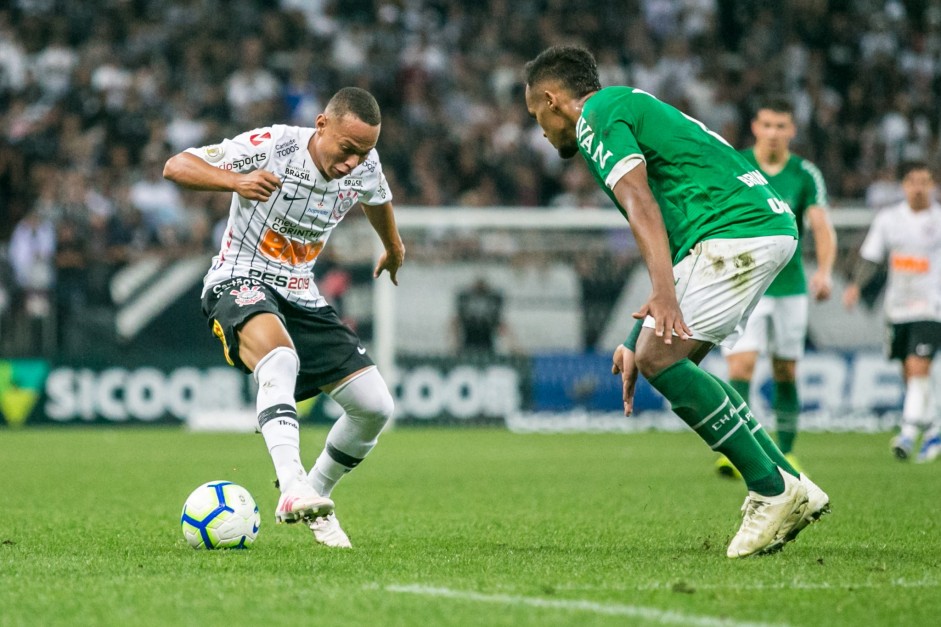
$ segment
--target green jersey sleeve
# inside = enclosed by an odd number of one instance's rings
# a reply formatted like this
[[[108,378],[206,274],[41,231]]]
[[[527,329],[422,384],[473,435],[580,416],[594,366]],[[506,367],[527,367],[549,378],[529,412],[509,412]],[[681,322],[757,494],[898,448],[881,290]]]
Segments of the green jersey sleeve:
[[[648,183],[663,215],[674,263],[683,258],[699,241],[715,238],[739,238],[779,235],[797,236],[795,218],[788,205],[774,190],[762,174],[722,138],[697,120],[643,91],[629,87],[608,87],[588,97],[576,126],[578,148],[596,181],[626,217],[628,212],[618,202],[613,189],[625,174],[642,163],[646,164]]]

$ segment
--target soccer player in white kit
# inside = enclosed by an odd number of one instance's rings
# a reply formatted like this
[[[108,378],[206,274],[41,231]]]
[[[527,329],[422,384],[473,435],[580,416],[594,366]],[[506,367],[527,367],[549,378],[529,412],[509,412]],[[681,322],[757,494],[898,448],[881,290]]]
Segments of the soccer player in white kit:
[[[380,131],[380,110],[371,93],[349,86],[338,91],[316,119],[314,128],[277,125],[251,130],[215,145],[188,149],[167,160],[163,176],[188,189],[233,192],[230,213],[221,248],[204,280],[202,308],[229,364],[253,374],[258,385],[257,408],[260,429],[273,461],[281,494],[276,512],[277,522],[306,522],[319,543],[336,547],[352,546],[336,517],[330,495],[336,483],[366,457],[395,408],[388,387],[354,332],[344,325],[319,292],[313,278],[313,265],[331,233],[355,204],[360,203],[385,248],[374,270],[375,278],[386,270],[394,284],[405,250],[394,220],[390,191],[375,148]],[[296,403],[322,392],[329,394],[345,411],[327,435],[325,447],[308,474],[301,461]]]
[[[902,165],[902,185],[906,200],[880,211],[874,220],[860,249],[860,259],[854,271],[853,281],[844,291],[843,302],[850,309],[859,301],[860,289],[872,280],[881,264],[888,262],[888,277],[884,304],[888,327],[887,345],[889,358],[902,360],[906,388],[900,433],[891,441],[891,448],[897,459],[904,460],[911,456],[920,431],[925,431],[917,462],[929,462],[941,455],[941,427],[935,419],[930,377],[932,359],[941,342],[941,206],[934,200],[935,184],[931,171],[925,163],[914,162]]]

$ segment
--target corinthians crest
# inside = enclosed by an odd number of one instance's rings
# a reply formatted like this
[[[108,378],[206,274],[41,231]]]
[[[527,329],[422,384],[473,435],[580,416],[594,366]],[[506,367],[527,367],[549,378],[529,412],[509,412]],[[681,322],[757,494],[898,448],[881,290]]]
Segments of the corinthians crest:
[[[350,209],[358,200],[358,192],[352,190],[347,192],[338,192],[337,196],[337,200],[331,215],[331,218],[338,221],[341,220]]]
[[[265,294],[256,287],[252,286],[242,285],[238,290],[234,289],[229,292],[232,295],[236,297],[235,302],[238,306],[243,307],[248,305],[252,305],[260,301],[265,299]]]

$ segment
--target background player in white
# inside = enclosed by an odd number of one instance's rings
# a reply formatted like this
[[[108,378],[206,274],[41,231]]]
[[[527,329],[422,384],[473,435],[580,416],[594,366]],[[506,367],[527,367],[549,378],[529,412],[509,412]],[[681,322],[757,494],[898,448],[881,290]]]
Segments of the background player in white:
[[[189,149],[167,160],[163,176],[188,189],[233,191],[229,220],[220,250],[204,280],[202,307],[229,363],[253,374],[258,384],[257,408],[259,425],[274,464],[281,493],[275,516],[279,522],[306,521],[319,543],[347,548],[351,544],[336,518],[330,494],[337,482],[369,453],[394,409],[387,385],[355,335],[324,300],[313,281],[313,267],[331,232],[358,201],[385,247],[373,276],[387,270],[393,283],[404,258],[404,246],[395,224],[390,193],[375,148],[380,132],[380,110],[373,96],[360,88],[343,88],[332,97],[312,128],[275,125],[250,131],[216,145]],[[296,403],[324,391],[345,410],[328,435],[324,449],[308,474],[301,461]]]
[[[801,255],[797,252],[775,278],[749,318],[744,331],[733,347],[721,350],[728,364],[730,385],[747,401],[750,397],[750,387],[759,354],[766,352],[771,356],[773,385],[771,406],[775,416],[777,445],[795,469],[803,471],[792,451],[797,433],[800,404],[797,386],[797,360],[803,357],[808,323],[808,291],[817,301],[829,299],[832,288],[832,269],[836,255],[836,235],[828,214],[827,192],[822,175],[813,163],[790,152],[790,144],[796,133],[792,105],[784,98],[770,97],[760,104],[750,126],[755,139],[754,147],[742,151],[742,155],[760,171],[794,211],[801,238],[807,223],[812,231],[818,267],[807,285]],[[737,476],[738,472],[725,456],[720,456],[715,466],[722,476]]]
[[[848,309],[854,307],[859,300],[860,292],[875,276],[881,263],[888,262],[888,277],[884,304],[888,326],[888,358],[901,360],[906,388],[900,434],[891,441],[892,452],[902,461],[911,455],[920,430],[925,431],[918,461],[931,461],[941,455],[941,437],[938,423],[934,418],[930,373],[932,359],[941,342],[941,205],[933,198],[936,188],[931,171],[925,163],[915,162],[902,165],[901,172],[905,200],[879,212],[869,230],[860,250],[860,258],[854,270],[853,280],[844,291],[843,300]]]

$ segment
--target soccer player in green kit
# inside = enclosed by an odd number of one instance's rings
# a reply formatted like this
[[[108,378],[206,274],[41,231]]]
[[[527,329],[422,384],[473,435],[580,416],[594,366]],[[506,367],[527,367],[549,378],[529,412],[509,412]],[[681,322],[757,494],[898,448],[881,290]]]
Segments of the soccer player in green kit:
[[[797,387],[796,362],[803,357],[808,323],[808,283],[799,249],[773,281],[748,319],[748,323],[732,349],[723,347],[722,352],[728,364],[730,385],[747,401],[758,356],[765,351],[771,355],[773,388],[771,405],[776,421],[777,445],[795,469],[802,471],[792,451],[797,432],[800,405]],[[809,292],[817,301],[829,298],[832,288],[832,269],[836,254],[836,236],[828,214],[827,192],[822,175],[813,163],[790,152],[789,145],[796,133],[792,105],[782,98],[770,98],[760,104],[750,126],[756,142],[753,147],[742,152],[743,156],[760,171],[796,214],[798,231],[802,233],[805,218],[812,232],[818,266],[809,283]],[[720,455],[715,465],[720,475],[735,477],[739,474],[726,457]]]
[[[652,294],[634,316],[638,321],[628,339],[613,352],[613,372],[622,376],[625,415],[631,414],[638,371],[671,402],[673,411],[713,449],[729,457],[748,487],[741,524],[726,553],[732,559],[777,551],[830,507],[826,493],[793,468],[754,418],[743,399],[728,383],[697,366],[716,343],[732,344],[762,294],[796,249],[798,234],[793,213],[764,177],[721,137],[696,120],[643,91],[629,87],[601,88],[595,58],[585,49],[572,46],[554,46],[525,65],[526,108],[564,159],[581,153],[594,178],[628,220],[652,281]]]

